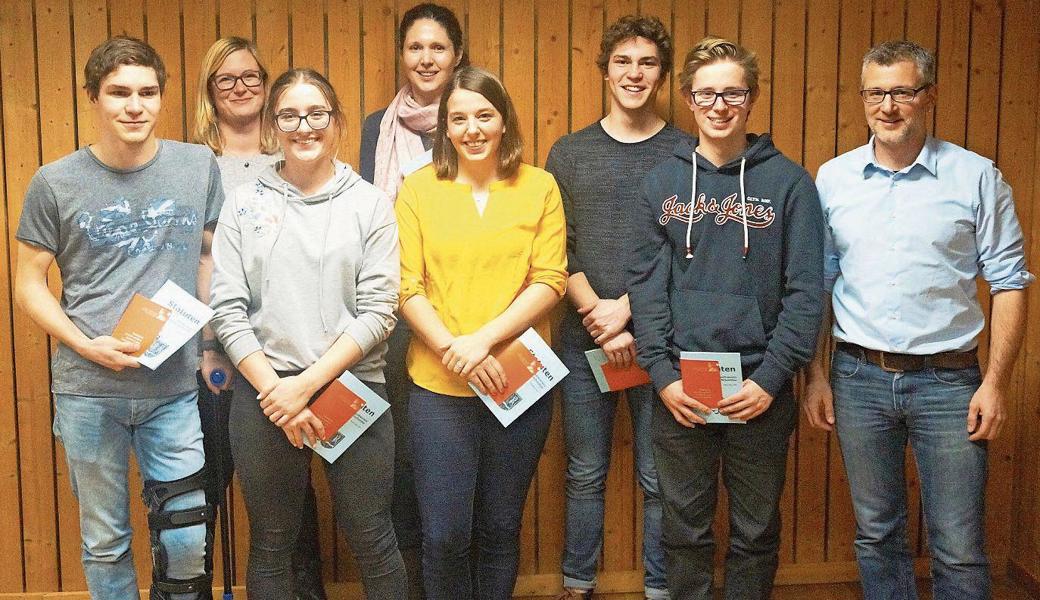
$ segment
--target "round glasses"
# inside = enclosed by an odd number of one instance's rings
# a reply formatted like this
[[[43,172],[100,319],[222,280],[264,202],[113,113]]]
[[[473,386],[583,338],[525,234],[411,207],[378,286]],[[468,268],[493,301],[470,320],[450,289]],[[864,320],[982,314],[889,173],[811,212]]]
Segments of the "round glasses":
[[[331,119],[332,111],[328,110],[315,110],[303,115],[298,115],[292,112],[283,112],[276,115],[275,120],[278,129],[283,132],[288,133],[297,131],[303,122],[306,121],[311,129],[316,131],[325,129],[330,125]]]
[[[859,92],[864,102],[870,105],[876,105],[882,103],[886,96],[891,96],[895,103],[907,104],[911,103],[920,92],[928,88],[932,84],[926,84],[916,88],[911,88],[899,87],[888,90],[873,88],[863,89]]]
[[[713,90],[691,90],[694,104],[703,107],[708,107],[712,106],[716,103],[717,99],[721,97],[726,105],[733,106],[739,106],[744,104],[751,89],[729,89],[721,92],[717,92]]]
[[[253,88],[263,85],[264,79],[263,74],[257,71],[246,71],[237,76],[230,74],[213,75],[212,80],[214,85],[218,90],[225,91],[232,90],[240,79],[246,87]]]

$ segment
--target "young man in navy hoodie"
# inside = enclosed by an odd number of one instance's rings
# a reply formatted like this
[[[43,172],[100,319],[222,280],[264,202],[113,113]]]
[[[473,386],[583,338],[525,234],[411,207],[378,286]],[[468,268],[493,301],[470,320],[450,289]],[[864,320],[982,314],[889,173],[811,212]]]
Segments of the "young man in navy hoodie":
[[[734,43],[706,37],[686,55],[680,89],[696,119],[699,138],[677,147],[673,156],[654,169],[643,182],[641,202],[628,222],[632,255],[628,271],[628,288],[640,365],[648,370],[661,400],[653,414],[653,443],[664,507],[664,542],[672,600],[712,598],[714,540],[711,529],[716,506],[719,463],[730,498],[730,545],[726,560],[725,598],[736,600],[768,599],[775,576],[780,529],[779,499],[784,485],[788,440],[798,417],[790,380],[812,357],[822,309],[823,223],[815,185],[805,170],[779,153],[767,135],[747,135],[747,120],[758,92],[756,55]],[[747,424],[705,424],[706,406],[683,392],[678,359],[680,351],[739,352],[744,380],[740,391],[722,400],[720,411]]]

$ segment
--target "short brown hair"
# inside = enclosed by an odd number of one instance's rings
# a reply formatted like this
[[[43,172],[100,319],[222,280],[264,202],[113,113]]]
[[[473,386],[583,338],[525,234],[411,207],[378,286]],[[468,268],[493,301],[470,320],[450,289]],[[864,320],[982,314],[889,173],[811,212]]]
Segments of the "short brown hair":
[[[888,66],[901,62],[912,62],[916,65],[920,79],[920,85],[934,85],[936,81],[936,59],[933,53],[912,41],[906,40],[893,40],[880,43],[869,50],[864,56],[862,65],[864,69],[870,64],[876,64],[882,66]]]
[[[623,42],[638,37],[644,38],[652,42],[656,45],[662,73],[665,77],[670,73],[673,65],[674,51],[671,37],[662,22],[656,16],[648,16],[626,15],[619,19],[605,30],[601,39],[600,52],[596,62],[602,74],[606,75],[610,57],[617,46]]]
[[[93,49],[84,68],[85,82],[84,87],[90,100],[96,100],[100,92],[101,81],[122,65],[135,65],[153,69],[159,86],[160,95],[164,92],[167,74],[164,64],[156,50],[141,39],[120,35],[109,39]]]
[[[330,82],[321,74],[311,68],[295,68],[287,71],[278,77],[271,86],[266,101],[264,112],[267,127],[273,132],[276,120],[276,108],[281,95],[292,86],[298,84],[309,84],[315,86],[322,94],[329,106],[332,123],[335,127],[335,134],[333,141],[334,156],[339,149],[343,133],[341,106],[336,93]]]
[[[681,92],[688,95],[691,91],[692,81],[697,70],[703,66],[721,61],[731,61],[743,67],[745,80],[753,98],[758,93],[758,84],[759,68],[756,54],[735,42],[722,38],[708,36],[699,41],[686,55],[680,79]]]
[[[510,97],[500,80],[488,71],[468,65],[456,71],[441,98],[438,111],[437,128],[433,149],[433,161],[438,179],[454,179],[458,173],[458,155],[447,134],[447,105],[450,97],[455,90],[462,89],[475,92],[487,99],[502,116],[504,124],[503,136],[498,151],[499,175],[507,179],[513,176],[519,169],[523,147],[523,142],[515,109]]]
[[[195,143],[205,144],[218,155],[222,155],[224,142],[220,134],[211,83],[211,79],[231,54],[241,50],[247,50],[256,61],[265,86],[268,80],[268,75],[255,44],[251,41],[237,36],[231,36],[219,39],[212,44],[204,56],[199,75],[199,81],[196,91],[194,121],[192,132],[192,138]],[[261,124],[261,151],[265,154],[272,154],[277,151],[277,143],[271,129]],[[262,120],[267,118],[262,110],[261,115]]]

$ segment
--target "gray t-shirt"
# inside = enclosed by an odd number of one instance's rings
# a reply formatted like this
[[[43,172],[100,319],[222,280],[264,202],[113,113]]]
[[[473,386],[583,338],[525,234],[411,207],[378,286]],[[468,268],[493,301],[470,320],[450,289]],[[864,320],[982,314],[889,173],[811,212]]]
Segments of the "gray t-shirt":
[[[203,226],[217,221],[224,196],[215,157],[207,147],[161,139],[154,159],[130,171],[115,169],[100,162],[87,147],[38,169],[26,193],[16,239],[54,253],[62,278],[61,307],[73,323],[88,337],[110,335],[135,292],[150,298],[168,278],[191,294],[195,294]],[[61,343],[52,360],[52,392],[97,397],[156,398],[186,393],[196,388],[197,347],[193,340],[154,371],[144,367],[115,372],[83,358]]]
[[[230,197],[233,190],[244,183],[256,181],[265,170],[281,158],[281,153],[271,154],[272,155],[262,154],[247,156],[217,156],[216,160],[219,169],[225,197]]]

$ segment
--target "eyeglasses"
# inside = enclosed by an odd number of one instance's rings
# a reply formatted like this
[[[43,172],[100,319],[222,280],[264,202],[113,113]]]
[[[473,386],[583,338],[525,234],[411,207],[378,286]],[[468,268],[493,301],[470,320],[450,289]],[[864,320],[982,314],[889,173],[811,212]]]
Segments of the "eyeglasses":
[[[237,76],[229,74],[213,75],[212,82],[217,89],[223,91],[228,91],[234,88],[240,79],[246,87],[253,88],[263,85],[264,80],[263,73],[256,71],[244,71],[241,75]]]
[[[726,105],[733,106],[739,106],[745,103],[751,89],[729,89],[721,92],[717,92],[713,90],[691,90],[694,104],[698,106],[705,107],[713,106],[720,96]]]
[[[912,103],[917,94],[931,86],[931,84],[926,84],[916,88],[911,88],[899,87],[888,90],[873,88],[863,89],[859,92],[864,102],[869,105],[876,105],[882,103],[886,96],[891,96],[893,101],[897,103],[906,104]]]
[[[286,133],[296,132],[305,120],[311,129],[316,131],[325,129],[330,125],[332,112],[331,110],[315,110],[305,115],[300,115],[290,112],[285,112],[277,114],[275,118],[276,124],[279,130]]]

